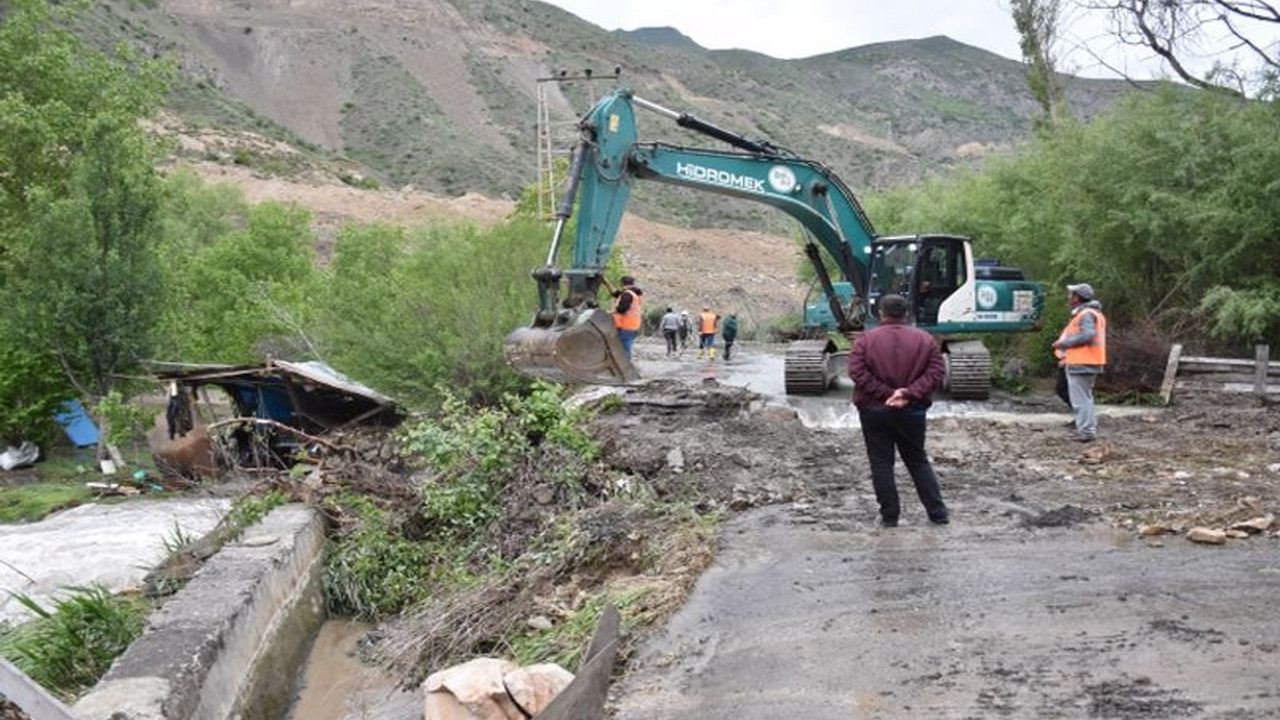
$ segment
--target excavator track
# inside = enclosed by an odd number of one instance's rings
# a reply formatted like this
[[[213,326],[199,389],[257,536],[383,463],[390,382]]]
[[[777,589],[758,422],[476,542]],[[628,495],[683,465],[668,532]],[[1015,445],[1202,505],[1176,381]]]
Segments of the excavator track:
[[[949,342],[946,346],[947,366],[947,386],[950,396],[954,399],[973,399],[984,400],[989,398],[991,386],[991,360],[990,353],[980,341]]]
[[[830,366],[830,357],[836,346],[828,340],[799,340],[788,345],[784,363],[784,380],[786,395],[822,395],[827,391],[833,379]]]

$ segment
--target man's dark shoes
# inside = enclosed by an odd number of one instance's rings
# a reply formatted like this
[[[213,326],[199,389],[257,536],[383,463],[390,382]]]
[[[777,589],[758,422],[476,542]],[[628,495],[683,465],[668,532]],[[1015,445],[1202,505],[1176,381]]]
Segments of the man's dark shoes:
[[[888,528],[897,527],[899,523],[897,518],[886,518],[882,517],[880,522],[880,526]]]
[[[1095,441],[1096,437],[1092,435],[1078,435],[1074,438],[1076,442],[1085,443],[1090,443]]]
[[[939,516],[937,517],[929,517],[930,522],[936,525],[945,525],[949,524],[949,516]]]

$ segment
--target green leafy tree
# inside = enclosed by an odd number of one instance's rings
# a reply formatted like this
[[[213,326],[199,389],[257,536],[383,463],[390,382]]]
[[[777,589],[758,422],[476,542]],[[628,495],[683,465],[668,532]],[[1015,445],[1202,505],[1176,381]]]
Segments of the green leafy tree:
[[[0,332],[0,447],[14,446],[27,439],[43,445],[53,439],[56,428],[53,418],[63,401],[73,396],[55,359],[23,348],[19,342],[9,340],[5,333]]]
[[[307,339],[307,300],[317,279],[313,268],[314,244],[309,212],[298,206],[267,202],[249,209],[247,228],[201,238],[180,238],[171,241],[192,247],[191,254],[172,269],[174,301],[166,311],[165,326],[169,340],[165,351],[178,358],[208,362],[244,363],[262,359],[265,342],[279,337]]]
[[[546,225],[531,219],[512,219],[486,230],[470,225],[442,225],[412,230],[387,226],[346,226],[339,235],[325,293],[316,298],[322,320],[315,325],[325,357],[345,372],[405,400],[427,402],[438,399],[440,385],[467,389],[467,399],[495,401],[505,392],[525,385],[507,368],[503,355],[504,338],[515,328],[528,323],[536,307],[536,288],[528,272],[545,261]]]
[[[230,183],[208,184],[190,168],[180,167],[164,177],[162,205],[163,244],[162,251],[170,271],[184,269],[189,263],[190,255],[208,248],[224,237],[246,226],[250,208],[240,188]]]
[[[1051,128],[1057,124],[1066,111],[1064,93],[1060,78],[1057,72],[1053,48],[1058,38],[1058,25],[1061,14],[1061,0],[1011,0],[1010,9],[1020,40],[1020,46],[1024,61],[1027,65],[1028,87],[1044,111],[1044,116],[1037,120],[1037,128]]]
[[[158,277],[154,249],[157,232],[158,182],[152,166],[157,154],[137,122],[158,108],[166,74],[165,65],[140,61],[122,48],[113,59],[91,50],[63,28],[69,17],[41,0],[18,0],[0,30],[0,174],[0,304],[19,321],[9,324],[23,346],[38,354],[55,356],[69,382],[94,406],[138,360],[150,354]]]
[[[59,198],[70,193],[68,179],[85,148],[99,139],[91,129],[105,125],[137,131],[137,120],[158,108],[170,69],[164,64],[140,61],[125,47],[112,59],[87,47],[65,28],[77,6],[53,8],[46,0],[14,0],[9,3],[0,26],[0,167],[5,169],[0,175],[0,250],[30,242],[32,207],[40,190]],[[5,253],[0,252],[0,272],[4,272]]]
[[[1265,103],[1245,103],[1221,93],[1192,93],[1172,88],[1135,97],[1089,126],[1069,123],[1006,156],[992,159],[981,172],[969,171],[869,199],[869,211],[886,233],[928,226],[976,236],[976,253],[1028,268],[1036,278],[1060,288],[1064,282],[1091,281],[1120,328],[1130,320],[1158,319],[1168,330],[1194,337],[1212,329],[1224,343],[1280,340],[1274,298],[1279,282],[1274,271],[1280,261],[1280,183],[1273,169],[1280,160],[1280,107]]]

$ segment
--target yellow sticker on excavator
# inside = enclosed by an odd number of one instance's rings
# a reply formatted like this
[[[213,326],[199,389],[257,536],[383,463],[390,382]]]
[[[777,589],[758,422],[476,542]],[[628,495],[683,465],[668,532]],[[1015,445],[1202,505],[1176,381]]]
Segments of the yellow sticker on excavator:
[[[616,114],[609,115],[608,130],[611,133],[617,133],[620,123],[620,117]]]

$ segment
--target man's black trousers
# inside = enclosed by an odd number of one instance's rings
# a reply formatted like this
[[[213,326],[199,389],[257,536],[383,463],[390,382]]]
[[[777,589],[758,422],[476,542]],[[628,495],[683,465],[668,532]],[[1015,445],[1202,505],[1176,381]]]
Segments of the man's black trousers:
[[[864,439],[871,467],[872,479],[882,518],[886,520],[897,520],[900,513],[899,497],[894,477],[895,451],[900,454],[913,480],[918,495],[931,521],[944,521],[948,516],[948,511],[942,499],[939,483],[925,452],[926,416],[923,410],[898,411],[873,409],[863,409],[859,414]]]

